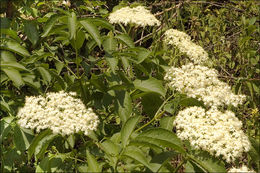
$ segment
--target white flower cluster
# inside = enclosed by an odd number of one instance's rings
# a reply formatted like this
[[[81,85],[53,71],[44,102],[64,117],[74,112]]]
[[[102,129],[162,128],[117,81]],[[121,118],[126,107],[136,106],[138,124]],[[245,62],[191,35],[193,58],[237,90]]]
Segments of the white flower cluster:
[[[237,168],[234,167],[229,170],[228,173],[255,173],[255,171],[251,170],[249,170],[245,165],[241,166],[243,167]]]
[[[208,53],[200,46],[196,44],[191,41],[191,37],[185,33],[174,29],[170,29],[165,32],[165,39],[164,41],[168,44],[175,46],[180,50],[180,52],[184,53],[196,64],[200,64],[206,62],[208,59]]]
[[[128,23],[143,27],[148,26],[160,25],[160,21],[156,19],[154,15],[150,13],[150,11],[146,9],[142,6],[138,6],[134,8],[126,7],[122,8],[110,14],[108,18],[110,23],[114,24],[115,23],[121,23],[125,25],[130,24]]]
[[[179,112],[174,122],[177,130],[177,135],[180,139],[185,140],[189,140],[192,146],[197,149],[201,149],[207,151],[211,154],[217,156],[221,156],[228,162],[234,161],[237,158],[241,157],[243,152],[249,151],[251,145],[247,137],[241,129],[242,124],[233,112],[229,111],[221,112],[216,109],[211,109],[206,112],[204,108],[194,106],[185,109]]]
[[[91,130],[96,130],[99,120],[97,116],[91,108],[87,109],[81,100],[73,97],[77,94],[73,92],[68,93],[61,91],[57,93],[52,92],[46,94],[46,97],[41,96],[35,97],[36,96],[26,97],[25,106],[19,110],[17,117],[19,118],[18,123],[21,127],[27,128],[34,129],[38,132],[43,129],[52,129],[53,133],[57,133],[63,135],[68,135],[82,131],[87,136]]]
[[[195,65],[191,63],[184,65],[180,68],[171,67],[168,71],[165,76],[165,80],[170,81],[169,86],[173,88],[182,93],[186,94],[190,97],[196,98],[203,101],[206,105],[210,106],[215,107],[222,105],[232,105],[236,107],[244,102],[246,96],[233,94],[230,86],[224,82],[220,81],[218,78],[218,73],[215,69],[211,69],[207,67],[199,65]]]

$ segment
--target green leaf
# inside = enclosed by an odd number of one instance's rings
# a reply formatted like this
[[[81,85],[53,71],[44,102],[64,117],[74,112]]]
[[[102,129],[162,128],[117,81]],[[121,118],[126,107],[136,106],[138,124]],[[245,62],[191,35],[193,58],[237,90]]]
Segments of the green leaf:
[[[50,83],[52,78],[50,74],[45,68],[41,67],[37,67],[37,69],[40,73],[43,79],[45,84],[46,84]]]
[[[35,152],[35,150],[40,141],[46,136],[50,135],[51,133],[52,132],[48,129],[43,131],[35,137],[31,143],[28,149],[28,160],[30,160],[32,156]]]
[[[181,98],[178,96],[176,96],[175,99],[168,102],[167,103],[166,105],[165,103],[164,110],[170,113],[171,114],[175,114],[176,110],[177,111],[179,104]]]
[[[75,42],[76,49],[78,49],[79,50],[82,46],[85,40],[85,33],[81,30],[80,29],[77,33],[76,38],[76,44]]]
[[[117,35],[115,38],[119,39],[120,41],[124,43],[131,48],[135,47],[133,40],[126,34],[119,34],[121,35]]]
[[[54,138],[58,136],[59,135],[54,134],[50,134],[50,135],[45,136],[40,140],[35,149],[35,156],[36,160],[42,159],[43,155],[44,157],[45,152],[47,149],[50,143]]]
[[[153,117],[159,108],[160,106],[163,102],[163,101],[157,93],[146,93],[142,98],[141,102],[143,106],[143,109],[144,113],[149,115],[149,117]]]
[[[159,165],[158,166],[157,170],[153,171],[155,172],[158,172],[164,165],[168,163],[168,162],[172,157],[177,155],[178,154],[172,151],[165,151],[167,152],[162,152],[156,155],[152,158],[151,163],[155,163]]]
[[[49,157],[44,157],[46,158],[43,158],[39,164],[39,165],[36,166],[36,172],[51,172],[50,167],[50,162]]]
[[[0,135],[1,133],[0,138],[0,143],[2,144],[3,139],[4,141],[5,135],[6,137],[12,128],[11,125],[12,120],[13,122],[14,117],[10,117],[12,116],[8,117],[5,117],[1,119],[0,124],[0,133],[1,131]],[[2,101],[1,102],[2,104]]]
[[[43,32],[42,37],[44,37],[48,36],[49,33],[53,27],[57,22],[59,18],[63,16],[64,15],[55,14],[51,16],[49,20],[48,20],[44,26],[43,30],[45,31]]]
[[[139,116],[133,116],[135,117],[130,117],[123,126],[121,132],[121,138],[123,147],[125,147],[127,144],[128,140],[136,126],[141,117]]]
[[[165,147],[171,148],[181,153],[185,153],[185,149],[184,149],[182,144],[179,138],[172,132],[168,130],[160,128],[155,128],[157,129],[150,129],[143,132],[135,138],[133,142],[137,142],[141,144],[142,142],[147,143],[151,143],[149,144],[155,145],[162,148]]]
[[[185,172],[194,173],[200,172],[204,172],[204,170],[199,167],[195,164],[193,162],[187,161],[187,162],[184,166]]]
[[[81,24],[87,31],[92,37],[96,42],[100,48],[102,42],[101,39],[99,31],[95,25],[90,21],[86,19],[79,22],[81,23]]]
[[[18,43],[13,41],[8,41],[4,43],[3,46],[0,47],[1,49],[5,49],[11,51],[20,55],[26,57],[30,56],[29,52],[22,46]]]
[[[114,26],[108,22],[106,22],[108,21],[101,18],[89,18],[88,20],[93,23],[97,26],[100,26],[109,30],[114,30]]]
[[[137,64],[138,64],[142,63],[145,59],[149,57],[151,53],[152,52],[144,48],[140,48],[140,50],[137,55]]]
[[[75,13],[73,12],[72,11],[71,16],[68,16],[68,25],[70,36],[70,40],[73,39],[75,39],[76,32],[77,26],[77,18]]]
[[[21,70],[30,71],[23,66],[23,65],[16,62],[1,62],[0,67],[2,68],[6,68],[11,67],[9,68],[14,68],[21,71]]]
[[[20,127],[19,126],[15,126],[14,129],[14,142],[17,149],[17,150],[22,151],[26,151],[24,150],[28,149],[30,142],[32,138],[32,134],[30,134],[30,132],[26,134],[24,130],[20,129]]]
[[[105,78],[101,75],[103,74],[96,76],[98,75],[92,74],[91,76],[90,83],[96,87],[98,89],[103,92],[106,92],[107,88],[105,84],[104,86],[103,80]]]
[[[1,56],[1,63],[6,62],[16,62],[16,59],[14,55],[12,55],[14,54],[8,51],[3,50],[3,51],[0,52]]]
[[[204,107],[204,105],[202,101],[198,101],[197,99],[193,98],[184,98],[180,100],[179,105],[185,106],[186,107],[195,106],[199,106]]]
[[[18,42],[22,42],[22,41],[18,35],[16,34],[18,33],[10,29],[1,29],[0,32],[2,37],[4,34],[11,36],[10,37],[14,39]],[[2,18],[1,19],[2,21]]]
[[[97,161],[94,157],[94,156],[91,155],[89,151],[90,150],[85,151],[88,153],[86,153],[87,155],[88,168],[88,172],[101,172],[101,170]]]
[[[21,75],[18,70],[11,68],[3,68],[2,70],[4,71],[9,78],[10,79],[13,81],[15,86],[18,87],[22,87],[20,86],[24,85],[24,82],[21,76]]]
[[[130,66],[129,62],[127,58],[123,56],[120,56],[120,60],[121,59],[124,70],[127,71],[128,68],[130,68]]]
[[[117,144],[116,144],[112,141],[108,139],[107,140],[101,143],[101,147],[104,151],[110,155],[115,156],[117,156],[119,154],[120,150],[120,146]]]
[[[28,38],[34,46],[37,43],[39,39],[39,34],[38,32],[36,23],[33,21],[26,21],[24,25],[24,31]]]
[[[133,82],[136,89],[138,89],[145,92],[152,92],[157,93],[163,96],[165,96],[166,92],[165,88],[163,86],[162,81],[156,79],[152,77],[146,80],[141,80],[137,79]]]
[[[88,172],[88,166],[85,164],[78,166],[78,170],[79,172],[84,173]]]
[[[250,156],[253,162],[256,163],[258,169],[260,169],[260,143],[255,139],[251,137],[249,139],[251,143],[251,147],[248,153]]]
[[[132,100],[129,93],[125,91],[117,91],[116,94],[116,99],[117,97],[116,104],[116,109],[119,116],[122,122],[125,123],[130,116],[132,112]]]
[[[213,172],[211,173],[220,172],[226,172],[225,166],[223,162],[218,159],[211,156],[208,153],[200,151],[199,152],[193,155],[188,155],[188,158],[189,156],[191,162],[195,163],[199,168],[201,168],[207,172]]]
[[[3,111],[7,111],[7,112],[11,113],[11,110],[9,104],[2,100],[0,100],[0,106]],[[0,128],[0,130],[1,130],[1,129]]]
[[[39,81],[34,81],[34,78],[36,78],[32,75],[25,75],[27,76],[23,77],[23,80],[25,83],[26,84],[29,86],[30,86],[36,89],[40,89],[40,85],[41,86]]]
[[[173,122],[174,118],[172,117],[167,117],[169,116],[161,118],[160,123],[160,127],[167,130],[172,131],[173,127]]]
[[[142,164],[148,168],[153,171],[154,169],[158,169],[157,166],[157,164],[154,165],[149,163],[148,157],[147,157],[143,151],[138,148],[133,146],[130,146],[126,148],[122,155],[125,156],[126,156]]]
[[[102,44],[104,48],[104,49],[106,52],[111,53],[116,50],[117,46],[117,44],[118,44],[116,39],[114,38],[112,37],[114,36],[109,36],[107,37],[106,37]]]
[[[66,89],[67,85],[67,83],[65,82],[63,77],[55,72],[56,71],[52,70],[50,72],[53,77],[53,78],[57,80],[57,84],[59,84],[59,85],[62,89]]]
[[[109,65],[113,73],[116,73],[117,65],[118,65],[118,61],[117,57],[109,56],[110,55],[105,55],[105,58]]]

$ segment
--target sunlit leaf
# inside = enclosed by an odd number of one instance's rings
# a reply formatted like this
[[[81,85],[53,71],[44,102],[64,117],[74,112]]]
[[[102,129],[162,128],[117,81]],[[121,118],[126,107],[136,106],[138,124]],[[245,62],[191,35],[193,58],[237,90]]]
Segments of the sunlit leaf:
[[[152,92],[157,93],[163,96],[165,96],[166,91],[162,84],[162,81],[159,80],[152,77],[146,80],[141,80],[137,79],[133,82],[136,88],[142,91],[147,92]]]
[[[101,39],[99,31],[95,25],[90,21],[86,19],[79,22],[81,23],[81,24],[92,37],[96,42],[100,48],[102,42]]]

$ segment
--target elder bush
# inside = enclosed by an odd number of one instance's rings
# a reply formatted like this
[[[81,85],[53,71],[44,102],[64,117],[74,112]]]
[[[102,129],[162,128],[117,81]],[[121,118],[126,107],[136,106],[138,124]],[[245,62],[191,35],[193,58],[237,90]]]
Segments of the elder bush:
[[[1,61],[1,137],[1,172],[176,172],[259,172],[259,104],[260,84],[259,45],[259,4],[256,0],[244,1],[142,1],[132,2],[79,0],[75,1],[46,1],[41,0],[25,1],[12,1],[4,0],[1,5],[1,43],[0,47]]]

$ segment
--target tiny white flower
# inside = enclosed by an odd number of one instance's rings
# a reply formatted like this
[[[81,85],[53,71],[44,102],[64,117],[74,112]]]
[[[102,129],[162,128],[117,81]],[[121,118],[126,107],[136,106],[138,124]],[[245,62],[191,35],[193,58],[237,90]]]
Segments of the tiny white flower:
[[[248,138],[244,133],[241,128],[235,125],[241,123],[235,116],[234,112],[229,111],[221,112],[213,108],[207,111],[203,108],[194,106],[195,107],[190,107],[180,111],[175,119],[174,124],[176,127],[177,131],[176,133],[179,138],[183,140],[189,140],[192,146],[197,149],[201,149],[207,151],[213,155],[221,156],[228,162],[234,161],[236,159],[241,157],[243,152],[248,152],[251,145]],[[228,132],[230,128],[234,129],[232,133]],[[211,122],[214,121],[214,123]]]
[[[250,170],[244,165],[243,165],[239,168],[232,167],[228,172],[229,173],[255,173],[255,171],[254,170]]]
[[[191,63],[183,66],[179,68],[171,67],[167,72],[164,78],[165,80],[169,81],[169,86],[173,89],[185,94],[190,97],[196,98],[203,101],[207,105],[213,107],[217,107],[223,105],[232,105],[236,107],[244,102],[247,96],[233,94],[230,86],[223,82],[218,79],[218,72],[214,69],[199,65],[195,65]]]
[[[53,131],[53,133],[64,135],[69,135],[81,131],[85,134],[89,134],[89,131],[96,130],[99,120],[97,116],[91,108],[86,109],[85,105],[83,104],[81,100],[73,97],[77,94],[73,91],[68,93],[61,91],[57,93],[52,92],[46,94],[46,97],[40,96],[36,97],[34,96],[30,97],[26,97],[24,107],[19,110],[17,116],[19,118],[18,123],[21,127],[29,128],[34,129],[38,132],[41,130],[49,128]]]
[[[125,25],[130,24],[132,24],[143,27],[148,26],[160,25],[160,21],[156,19],[154,15],[151,14],[149,10],[145,9],[146,8],[142,6],[138,6],[134,8],[126,7],[124,7],[111,13],[110,14],[108,18],[110,23],[114,24],[115,23],[121,23]]]
[[[191,41],[191,37],[185,33],[174,29],[170,29],[165,32],[165,38],[164,40],[167,44],[172,45],[176,47],[180,50],[180,52],[184,53],[196,64],[200,64],[207,61],[208,59],[208,54],[201,46],[197,45]]]

